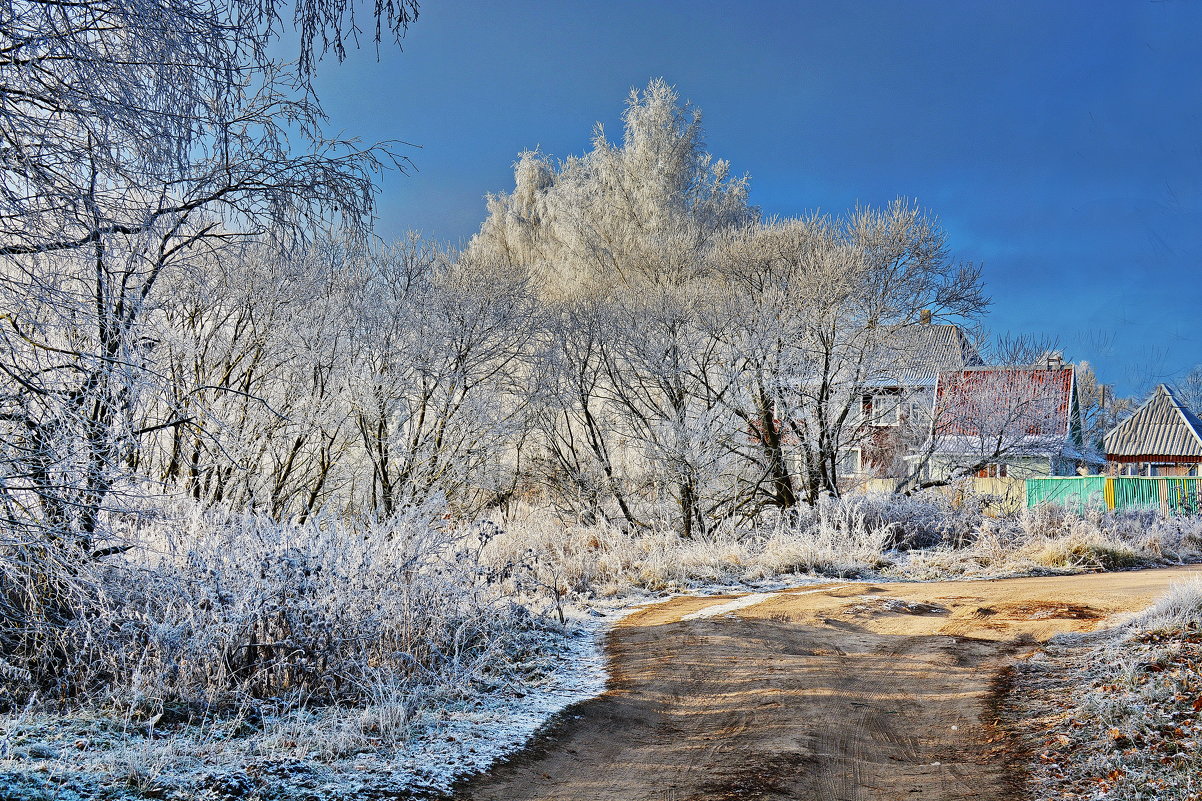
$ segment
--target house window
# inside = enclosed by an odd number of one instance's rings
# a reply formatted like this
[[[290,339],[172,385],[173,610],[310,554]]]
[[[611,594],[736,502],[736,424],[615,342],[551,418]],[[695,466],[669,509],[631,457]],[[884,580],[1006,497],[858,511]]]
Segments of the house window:
[[[885,394],[879,394],[871,396],[870,405],[870,424],[876,426],[895,426],[899,424],[900,399],[897,395]]]
[[[1175,463],[1152,463],[1150,467],[1149,475],[1154,476],[1188,476],[1195,475],[1194,468],[1190,465]]]
[[[975,477],[980,478],[1003,478],[1007,477],[1007,464],[988,464],[976,472]]]
[[[866,408],[869,402],[870,396],[856,396],[855,400],[850,405],[845,420],[844,427],[848,429],[856,429],[864,425],[868,422],[866,416],[867,415]]]
[[[930,409],[928,404],[922,398],[913,398],[907,402],[905,408],[907,421],[912,425],[929,422]]]
[[[859,474],[861,470],[861,450],[857,448],[840,451],[837,466],[838,475],[846,476]]]

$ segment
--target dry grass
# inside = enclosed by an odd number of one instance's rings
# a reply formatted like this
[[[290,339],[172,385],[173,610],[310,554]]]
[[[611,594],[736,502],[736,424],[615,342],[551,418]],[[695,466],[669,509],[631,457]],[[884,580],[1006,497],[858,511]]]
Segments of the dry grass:
[[[1202,557],[1202,518],[1163,519],[1145,512],[1091,512],[1081,515],[1054,507],[1037,507],[1006,518],[986,518],[978,507],[953,507],[940,497],[914,499],[862,496],[823,502],[790,518],[742,528],[723,523],[706,535],[684,540],[665,527],[627,531],[608,525],[568,525],[544,510],[524,508],[497,522],[499,533],[486,549],[485,558],[495,564],[528,564],[530,580],[562,601],[583,602],[641,592],[671,592],[709,584],[748,584],[801,573],[838,577],[877,576],[927,580],[1109,570],[1195,561]]]
[[[1020,669],[1010,704],[1012,721],[1034,752],[1028,783],[1033,799],[1084,799],[1192,801],[1202,797],[1202,580],[1178,584],[1151,608],[1121,627],[1088,638],[1060,640]]]

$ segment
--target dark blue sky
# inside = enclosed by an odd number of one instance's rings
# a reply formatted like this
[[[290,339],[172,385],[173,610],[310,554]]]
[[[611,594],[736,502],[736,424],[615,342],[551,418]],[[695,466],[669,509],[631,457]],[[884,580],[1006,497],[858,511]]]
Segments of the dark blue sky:
[[[324,63],[318,85],[335,131],[368,139],[397,138],[422,146],[409,152],[419,171],[383,180],[379,232],[388,239],[416,229],[435,239],[460,241],[474,233],[484,215],[484,193],[509,190],[516,153],[537,146],[557,157],[586,151],[594,121],[604,122],[613,138],[627,91],[661,75],[704,111],[709,150],[751,176],[751,199],[768,215],[793,215],[913,197],[942,220],[958,258],[981,262],[994,305],[986,322],[991,330],[1054,335],[1071,359],[1089,359],[1124,394],[1178,377],[1202,357],[1202,1],[1040,2],[663,2],[466,2],[427,0],[401,51],[359,51],[346,64]]]

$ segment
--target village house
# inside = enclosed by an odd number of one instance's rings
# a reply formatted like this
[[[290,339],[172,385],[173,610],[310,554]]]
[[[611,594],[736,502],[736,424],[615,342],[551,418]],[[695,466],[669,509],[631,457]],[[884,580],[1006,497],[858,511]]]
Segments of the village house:
[[[1032,366],[1003,366],[975,367],[941,373],[936,387],[934,416],[932,421],[927,479],[944,480],[965,476],[980,478],[1024,478],[1092,473],[1101,469],[1106,461],[1084,445],[1074,368],[1052,353],[1045,363]]]
[[[959,325],[933,323],[930,313],[924,311],[918,324],[898,328],[893,334],[888,351],[880,357],[891,366],[880,371],[879,377],[863,388],[857,445],[842,451],[839,465],[842,485],[853,486],[875,481],[900,479],[910,471],[908,459],[929,435],[935,405],[936,387],[941,373],[982,365],[982,359],[969,337]]]
[[[1151,397],[1129,417],[1105,435],[1104,442],[1106,460],[1111,474],[1129,476],[1198,476],[1202,471],[1202,420],[1181,401],[1169,386],[1160,383]]]

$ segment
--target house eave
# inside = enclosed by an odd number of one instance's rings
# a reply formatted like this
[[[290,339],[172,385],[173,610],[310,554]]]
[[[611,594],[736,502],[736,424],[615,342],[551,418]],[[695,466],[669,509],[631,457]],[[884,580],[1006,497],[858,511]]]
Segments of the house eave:
[[[1115,454],[1107,454],[1106,457],[1109,462],[1120,463],[1137,463],[1184,464],[1202,464],[1202,455],[1141,454],[1137,455]]]

